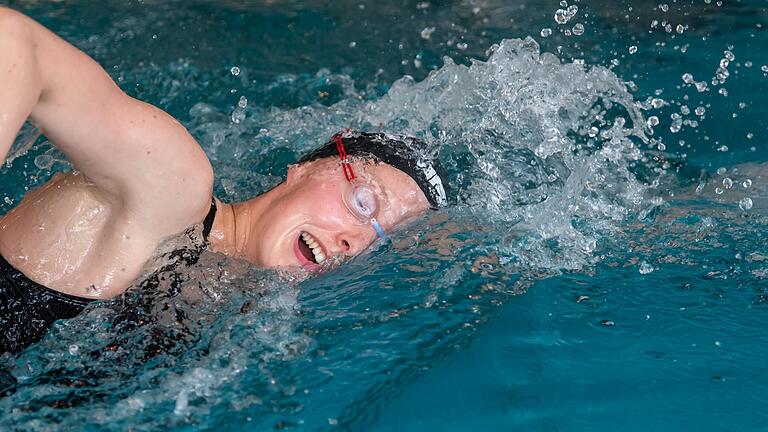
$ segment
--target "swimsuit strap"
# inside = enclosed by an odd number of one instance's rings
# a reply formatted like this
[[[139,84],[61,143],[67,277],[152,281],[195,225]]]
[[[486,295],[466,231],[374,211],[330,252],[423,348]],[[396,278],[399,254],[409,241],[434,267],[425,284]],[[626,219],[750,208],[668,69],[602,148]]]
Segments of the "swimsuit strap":
[[[206,242],[211,231],[215,217],[217,208],[214,196],[211,199],[211,205],[210,209],[203,222],[203,237]]]

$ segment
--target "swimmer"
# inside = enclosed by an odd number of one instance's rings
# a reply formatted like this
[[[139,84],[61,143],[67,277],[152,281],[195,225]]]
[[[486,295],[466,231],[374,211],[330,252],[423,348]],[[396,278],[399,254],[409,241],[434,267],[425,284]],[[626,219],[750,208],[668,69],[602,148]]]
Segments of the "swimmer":
[[[179,122],[158,108],[125,95],[94,60],[32,20],[15,11],[0,7],[0,162],[4,161],[22,125],[29,118],[67,158],[77,171],[58,175],[29,194],[0,220],[0,352],[16,352],[41,338],[55,320],[74,317],[91,301],[116,297],[157,268],[147,268],[163,240],[202,224],[203,248],[246,260],[259,267],[318,270],[331,258],[356,256],[395,228],[447,203],[447,182],[438,160],[418,156],[418,140],[407,137],[347,131],[333,136],[328,142],[289,167],[285,181],[269,191],[244,202],[229,204],[212,197],[213,175],[211,164],[199,144]]]

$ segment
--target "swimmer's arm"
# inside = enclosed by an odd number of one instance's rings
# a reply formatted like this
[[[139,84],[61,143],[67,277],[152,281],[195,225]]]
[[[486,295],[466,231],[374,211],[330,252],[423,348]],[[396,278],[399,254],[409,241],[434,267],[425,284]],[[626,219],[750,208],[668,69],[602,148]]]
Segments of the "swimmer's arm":
[[[0,163],[4,162],[18,132],[37,102],[42,89],[41,82],[33,50],[28,46],[31,34],[27,27],[18,20],[10,19],[4,14],[4,10],[0,7]]]
[[[206,155],[194,139],[180,123],[158,108],[129,97],[117,87],[106,72],[91,58],[29,18],[9,9],[0,7],[0,122],[0,151],[4,159],[13,140],[27,115],[68,158],[74,166],[115,199],[120,208],[135,219],[152,221],[152,228],[166,236],[202,219],[209,209],[213,178],[212,169]]]

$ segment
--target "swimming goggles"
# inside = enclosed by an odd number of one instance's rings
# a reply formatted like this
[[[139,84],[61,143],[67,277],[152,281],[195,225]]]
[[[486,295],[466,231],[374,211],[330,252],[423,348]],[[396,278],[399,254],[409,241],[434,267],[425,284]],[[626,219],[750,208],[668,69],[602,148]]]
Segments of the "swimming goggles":
[[[358,180],[348,159],[345,147],[342,141],[341,133],[334,135],[332,139],[336,145],[341,161],[342,168],[346,179],[351,187],[343,189],[342,195],[343,201],[350,213],[362,223],[369,223],[375,231],[379,238],[386,239],[386,235],[383,229],[375,217],[378,210],[378,201],[374,189]]]

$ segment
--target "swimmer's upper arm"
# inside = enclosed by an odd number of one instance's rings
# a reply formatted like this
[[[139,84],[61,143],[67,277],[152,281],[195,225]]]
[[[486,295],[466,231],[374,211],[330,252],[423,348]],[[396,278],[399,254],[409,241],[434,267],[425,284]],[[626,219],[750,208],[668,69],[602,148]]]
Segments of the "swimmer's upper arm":
[[[179,122],[158,108],[132,98],[119,89],[106,72],[91,58],[32,20],[16,13],[0,10],[5,15],[11,13],[29,29],[41,91],[31,113],[31,118],[80,171],[116,199],[121,207],[136,218],[153,220],[154,229],[165,234],[176,232],[193,223],[200,221],[209,208],[213,177],[212,169],[206,155],[195,140]]]

